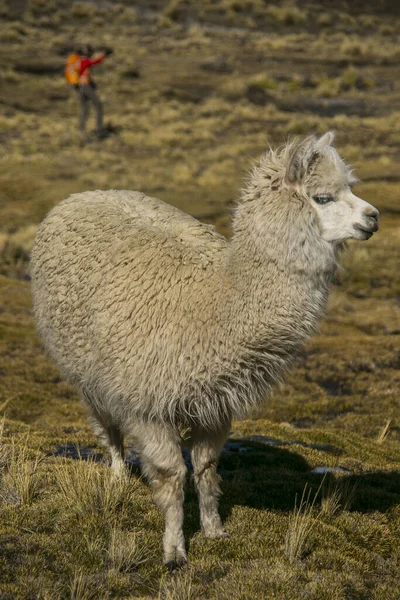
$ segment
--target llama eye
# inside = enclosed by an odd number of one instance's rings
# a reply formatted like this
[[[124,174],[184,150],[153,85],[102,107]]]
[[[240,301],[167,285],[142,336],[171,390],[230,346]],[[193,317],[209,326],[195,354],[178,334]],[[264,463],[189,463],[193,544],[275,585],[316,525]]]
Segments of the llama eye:
[[[332,202],[334,199],[332,195],[330,194],[321,194],[313,196],[313,200],[317,203],[322,205],[323,204],[327,204],[328,202]]]

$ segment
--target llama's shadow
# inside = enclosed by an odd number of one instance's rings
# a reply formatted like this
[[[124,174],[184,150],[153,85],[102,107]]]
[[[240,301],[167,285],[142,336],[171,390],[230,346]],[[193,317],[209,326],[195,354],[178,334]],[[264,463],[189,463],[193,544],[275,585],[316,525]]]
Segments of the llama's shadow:
[[[400,503],[400,471],[389,472],[377,471],[362,475],[356,475],[339,467],[331,469],[324,467],[313,469],[304,457],[291,448],[295,444],[264,436],[252,436],[242,439],[228,439],[220,458],[218,470],[222,478],[221,487],[220,511],[223,522],[228,520],[235,506],[241,505],[257,509],[268,509],[288,512],[293,510],[296,500],[300,498],[307,484],[312,498],[324,486],[334,486],[337,478],[346,488],[349,498],[347,509],[362,512],[378,511],[383,512]],[[198,502],[192,478],[190,477],[185,496],[185,535],[189,540],[200,528]],[[79,448],[74,444],[59,446],[53,455],[76,459],[104,462],[108,459],[94,448]],[[136,477],[141,475],[139,458],[132,448],[127,454],[126,463],[129,472]],[[343,453],[341,449],[330,445],[314,444],[295,443],[339,457]],[[183,453],[190,476],[193,472],[188,450],[184,448]]]
[[[221,457],[218,470],[222,478],[221,487],[220,512],[223,522],[228,520],[235,506],[240,505],[260,510],[265,509],[291,512],[300,499],[306,486],[310,491],[311,500],[318,494],[316,500],[317,506],[325,490],[334,489],[337,484],[342,491],[347,510],[366,512],[378,511],[383,512],[400,503],[400,471],[389,472],[377,471],[362,475],[357,475],[340,467],[334,468],[323,467],[315,468],[311,467],[305,458],[295,451],[277,445],[269,438],[260,438],[259,443],[255,439],[229,440],[228,444],[240,442],[242,446],[233,451],[224,452]],[[188,487],[185,502],[185,534],[189,540],[200,528],[197,499],[192,481]],[[318,449],[337,456],[343,453],[339,448],[321,444]]]

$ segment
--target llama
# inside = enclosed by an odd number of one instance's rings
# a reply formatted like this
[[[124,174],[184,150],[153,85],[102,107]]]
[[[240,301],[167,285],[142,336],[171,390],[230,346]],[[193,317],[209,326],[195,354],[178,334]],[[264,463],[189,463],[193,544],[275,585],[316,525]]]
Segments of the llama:
[[[233,237],[229,241],[208,226],[175,208],[142,193],[127,191],[95,191],[72,195],[52,209],[38,229],[32,253],[31,271],[35,318],[45,346],[66,379],[76,385],[90,413],[95,432],[110,451],[114,473],[121,475],[124,469],[124,438],[130,436],[139,454],[143,472],[149,480],[155,501],[165,515],[164,562],[171,570],[187,562],[182,525],[186,469],[181,450],[180,426],[189,428],[194,479],[199,499],[201,527],[207,537],[227,537],[218,512],[219,478],[215,468],[233,418],[240,417],[267,397],[274,383],[280,380],[303,343],[310,336],[323,314],[341,250],[348,239],[366,240],[378,229],[378,210],[350,192],[355,179],[332,145],[333,135],[330,131],[321,138],[311,136],[264,155],[250,176],[233,217]]]

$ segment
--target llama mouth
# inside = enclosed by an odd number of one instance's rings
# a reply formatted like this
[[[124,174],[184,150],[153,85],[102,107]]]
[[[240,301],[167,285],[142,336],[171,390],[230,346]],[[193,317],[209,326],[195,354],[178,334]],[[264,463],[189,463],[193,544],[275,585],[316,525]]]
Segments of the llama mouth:
[[[374,230],[368,229],[365,228],[357,224],[353,227],[357,230],[363,233],[364,235],[364,239],[366,240],[371,238],[373,234],[375,229]]]
[[[364,229],[360,229],[360,230],[364,235],[365,236],[364,239],[369,239],[373,236],[373,232]]]

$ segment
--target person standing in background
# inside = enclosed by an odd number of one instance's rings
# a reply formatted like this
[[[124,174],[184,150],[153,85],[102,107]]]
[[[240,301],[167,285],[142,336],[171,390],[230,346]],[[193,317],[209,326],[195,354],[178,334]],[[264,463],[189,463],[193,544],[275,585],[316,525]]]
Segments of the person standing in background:
[[[106,57],[112,54],[112,50],[108,49],[103,52],[98,58],[92,59],[94,51],[92,45],[87,45],[80,51],[79,78],[79,95],[81,106],[81,110],[79,127],[81,132],[85,133],[86,129],[86,125],[89,109],[89,102],[92,102],[96,111],[96,135],[99,137],[106,137],[107,134],[103,127],[103,108],[102,103],[96,91],[96,85],[91,77],[91,67],[101,63]]]

